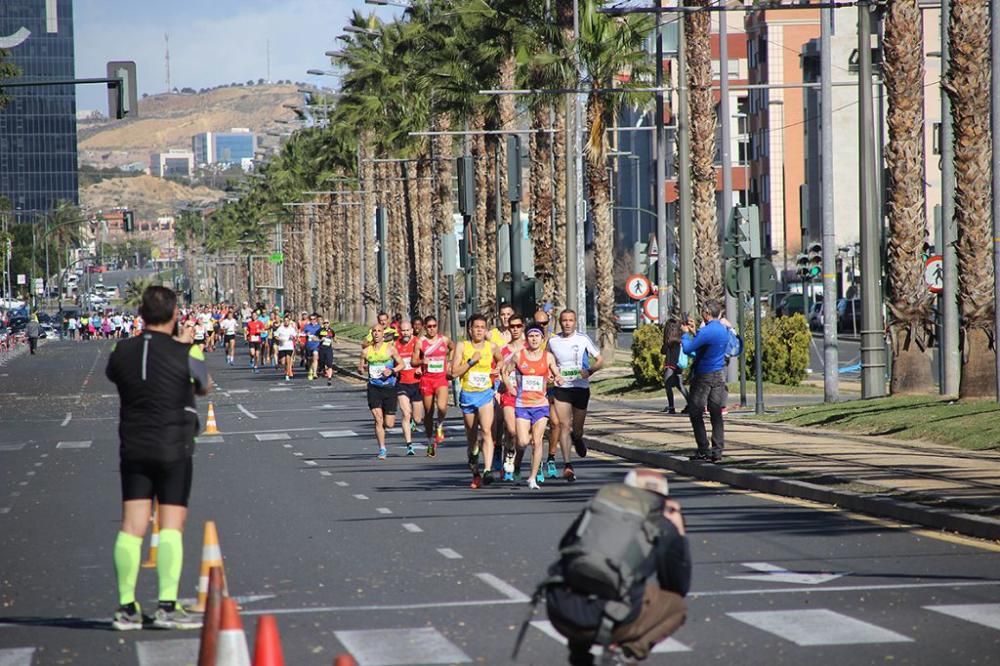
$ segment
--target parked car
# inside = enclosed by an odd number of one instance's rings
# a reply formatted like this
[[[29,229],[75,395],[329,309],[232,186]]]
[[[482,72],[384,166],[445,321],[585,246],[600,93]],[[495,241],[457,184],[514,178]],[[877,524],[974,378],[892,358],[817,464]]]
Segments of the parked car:
[[[810,330],[817,331],[822,330],[824,324],[823,305],[822,299],[811,304],[808,320]]]
[[[637,309],[635,304],[626,303],[624,304],[616,304],[614,307],[614,317],[620,329],[624,331],[631,331],[636,329],[637,325]]]
[[[849,299],[843,298],[838,300],[837,304],[838,324],[838,331],[842,333],[856,334],[860,332],[862,327],[862,311],[860,298],[853,298]]]
[[[86,269],[86,273],[103,273],[107,272],[107,267],[103,265],[88,265]]]
[[[804,314],[804,304],[803,299],[804,297],[802,293],[787,293],[778,304],[775,311],[776,316],[790,316],[796,314]],[[810,297],[810,303],[815,302],[822,303],[822,296]]]

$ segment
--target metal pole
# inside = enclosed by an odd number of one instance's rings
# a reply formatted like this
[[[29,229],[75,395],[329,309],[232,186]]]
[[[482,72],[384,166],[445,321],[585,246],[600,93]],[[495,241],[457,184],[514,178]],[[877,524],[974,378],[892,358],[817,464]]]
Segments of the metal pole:
[[[679,168],[678,177],[678,192],[680,208],[679,241],[679,269],[680,307],[682,312],[692,316],[696,307],[693,252],[693,234],[690,169],[690,128],[687,84],[686,29],[685,23],[681,20],[678,32],[678,51],[679,79],[683,84],[678,93],[679,108],[677,117],[678,153]]]
[[[1000,5],[994,1],[991,5],[991,99],[992,163],[991,167],[992,178],[993,246],[994,286],[994,341],[1000,331]],[[997,393],[997,399],[1000,403],[1000,345],[995,344],[995,354]]]
[[[48,282],[50,273],[49,254],[49,243],[48,234],[49,236],[48,223],[49,220],[47,216],[45,219],[45,228],[43,238],[44,242],[45,262],[45,272],[43,282],[44,297],[46,308],[47,310],[49,306],[49,291]]]
[[[824,299],[823,303],[824,379],[824,402],[837,402],[839,398],[839,354],[837,332],[837,313],[836,246],[834,212],[832,97],[832,53],[831,39],[833,24],[833,9],[821,9],[821,103],[821,180],[823,185],[822,198],[822,278]]]
[[[579,159],[578,152],[576,121],[576,93],[566,96],[566,195],[567,199],[565,207],[566,221],[565,253],[566,269],[566,285],[565,304],[567,308],[575,309],[578,290],[578,270],[576,248],[577,200],[580,194],[577,190],[576,171],[575,162]],[[575,87],[579,87],[579,63],[576,42],[578,38],[578,0],[574,0],[573,6],[574,22],[574,57]]]
[[[521,165],[520,152],[521,146],[520,137],[515,135],[509,139],[507,144],[508,156],[508,195],[510,200],[511,214],[508,228],[511,287],[511,304],[517,312],[525,312],[525,306],[523,290],[523,264],[521,239],[522,233],[520,214],[520,197]]]
[[[658,324],[665,325],[673,304],[669,281],[668,266],[673,259],[668,249],[665,185],[666,181],[666,163],[667,157],[664,118],[665,108],[664,95],[662,91],[656,93],[656,114],[652,144],[653,153],[656,163],[656,175],[654,191],[656,206],[656,230],[658,250],[657,267],[658,305]],[[657,15],[656,56],[656,88],[662,88],[663,78],[663,61],[664,57],[662,28]],[[640,202],[637,188],[636,209],[636,218],[638,224]],[[636,166],[636,178],[638,182],[638,160]],[[662,0],[658,0],[658,6],[662,6]]]
[[[388,264],[387,229],[386,210],[381,206],[376,207],[376,220],[379,250],[379,269],[380,303],[380,311],[387,311],[387,296]]]
[[[721,127],[721,148],[720,153],[722,174],[721,228],[726,229],[733,203],[732,201],[731,117],[730,112],[728,51],[728,33],[727,18],[724,13],[718,14],[719,24],[720,91],[719,120]],[[726,318],[731,322],[737,318],[737,303],[735,298],[729,294],[728,290],[724,290]],[[739,376],[738,364],[728,364],[727,369],[727,381],[736,381]]]
[[[458,330],[458,315],[456,297],[455,275],[450,273],[447,278],[449,297],[449,314],[450,334],[452,338],[456,338]]]
[[[752,258],[751,287],[753,300],[754,334],[754,361],[755,383],[755,414],[759,415],[764,413],[762,359],[762,337],[761,328],[762,318],[760,286],[761,288],[760,258]]]
[[[860,202],[860,231],[862,262],[862,329],[861,334],[862,398],[873,398],[885,395],[885,351],[883,319],[881,309],[881,228],[876,199],[877,177],[875,168],[874,105],[872,85],[871,38],[871,5],[865,0],[858,4],[859,74],[859,142],[861,163],[859,196]]]
[[[738,356],[739,374],[740,406],[744,408],[747,404],[746,381],[746,355],[742,353]],[[737,329],[742,337],[745,328],[745,292],[740,289],[737,292]],[[738,285],[740,280],[737,280]]]
[[[957,300],[958,284],[957,259],[955,244],[957,236],[954,220],[954,198],[955,182],[954,159],[954,141],[951,104],[949,97],[942,86],[941,91],[942,114],[940,143],[941,149],[942,181],[941,226],[941,252],[943,259],[943,287],[941,297],[941,314],[943,323],[940,334],[940,353],[943,358],[944,371],[940,383],[940,393],[944,395],[958,395],[961,366],[959,346],[959,316]],[[950,44],[948,36],[948,27],[951,10],[951,0],[942,0],[941,11],[941,76],[945,76],[950,66]]]
[[[574,162],[574,170],[576,182],[576,217],[574,226],[577,278],[576,306],[578,327],[581,332],[586,332],[587,326],[585,239],[585,230],[587,213],[584,196],[583,163],[583,138],[584,124],[581,101],[581,94],[577,92],[574,96],[574,142],[576,158]],[[578,0],[574,0],[574,53],[576,80],[579,86],[581,68],[579,51],[580,29]]]
[[[493,241],[499,246],[499,234],[502,228],[502,216],[503,204],[501,178],[499,142],[494,153],[494,215],[495,221],[494,228],[497,234]],[[496,303],[499,304],[500,300],[500,292],[503,281],[503,276],[499,257],[494,257],[495,269],[495,295]]]

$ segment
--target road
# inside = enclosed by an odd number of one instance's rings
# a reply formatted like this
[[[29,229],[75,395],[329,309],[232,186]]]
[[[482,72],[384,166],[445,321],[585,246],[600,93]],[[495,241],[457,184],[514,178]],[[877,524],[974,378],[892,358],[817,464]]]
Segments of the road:
[[[331,664],[335,655],[350,649],[362,664],[507,663],[517,627],[527,612],[526,597],[544,574],[561,533],[600,484],[621,478],[628,466],[616,459],[592,455],[578,465],[579,483],[548,482],[537,493],[504,484],[470,491],[454,415],[448,440],[436,459],[403,456],[399,433],[390,434],[390,459],[379,463],[361,387],[338,380],[332,388],[299,378],[287,385],[270,372],[252,376],[244,366],[226,367],[216,352],[208,357],[218,388],[212,398],[222,435],[198,444],[181,595],[194,597],[204,521],[217,522],[230,592],[240,598],[248,634],[260,614],[277,613],[287,664]],[[744,492],[673,476],[672,492],[686,509],[695,569],[688,621],[647,663],[656,664],[923,664],[991,663],[1000,651],[1000,555],[996,546],[902,527],[824,507]],[[48,342],[36,357],[21,356],[1,369],[0,418],[0,665],[13,666],[60,664],[191,664],[198,637],[190,633],[145,631],[117,634],[106,627],[117,600],[110,557],[119,515],[116,426],[117,396],[103,374],[111,343]],[[565,664],[564,648],[548,633],[542,609],[527,636],[519,664]],[[138,596],[149,610],[155,599],[155,572],[142,570]]]

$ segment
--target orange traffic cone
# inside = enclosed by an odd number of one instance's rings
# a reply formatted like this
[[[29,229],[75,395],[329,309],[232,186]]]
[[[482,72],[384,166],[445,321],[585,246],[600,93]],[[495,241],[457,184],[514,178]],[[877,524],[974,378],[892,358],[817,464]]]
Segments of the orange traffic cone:
[[[221,622],[219,631],[215,666],[251,666],[246,638],[238,612],[235,600],[227,597],[222,600]]]
[[[258,619],[254,653],[253,666],[285,666],[276,619],[274,615],[263,615]]]
[[[357,666],[357,663],[354,659],[350,654],[346,653],[339,655],[335,658],[333,666]]]
[[[199,646],[198,666],[216,666],[216,659],[218,639],[221,621],[221,608],[223,597],[223,575],[221,567],[212,567],[209,574],[208,596]]]
[[[209,401],[205,429],[202,434],[208,435],[221,434],[221,432],[218,428],[213,404]]]
[[[216,527],[214,521],[206,521],[204,530],[202,562],[199,580],[197,603],[188,610],[200,613],[205,612],[207,597],[209,590],[209,576],[211,568],[219,567],[222,573],[223,594],[228,596],[228,589],[225,577],[224,568]]]
[[[154,509],[151,518],[153,524],[149,551],[147,560],[141,564],[141,568],[155,568],[157,564],[159,537],[158,510],[158,502],[154,501]]]

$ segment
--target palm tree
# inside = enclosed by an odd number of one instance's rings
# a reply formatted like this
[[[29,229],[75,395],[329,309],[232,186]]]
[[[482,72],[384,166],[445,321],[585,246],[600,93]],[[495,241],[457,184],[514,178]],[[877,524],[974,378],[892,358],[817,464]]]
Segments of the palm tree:
[[[884,59],[883,72],[888,98],[887,120],[889,139],[885,152],[889,177],[888,218],[888,282],[890,299],[888,305],[892,320],[889,326],[893,353],[891,393],[924,393],[932,390],[933,382],[928,346],[930,331],[932,299],[924,283],[922,253],[925,228],[924,144],[924,62],[921,48],[923,33],[922,13],[916,0],[894,0],[887,5],[884,17]]]
[[[952,0],[949,33],[951,53],[950,67],[943,82],[952,103],[954,135],[956,245],[959,283],[958,302],[962,319],[963,343],[963,368],[959,391],[961,398],[987,397],[995,394],[995,344],[993,291],[994,281],[990,173],[991,144],[990,125],[990,59],[984,56],[990,49],[990,4],[981,0]]]

